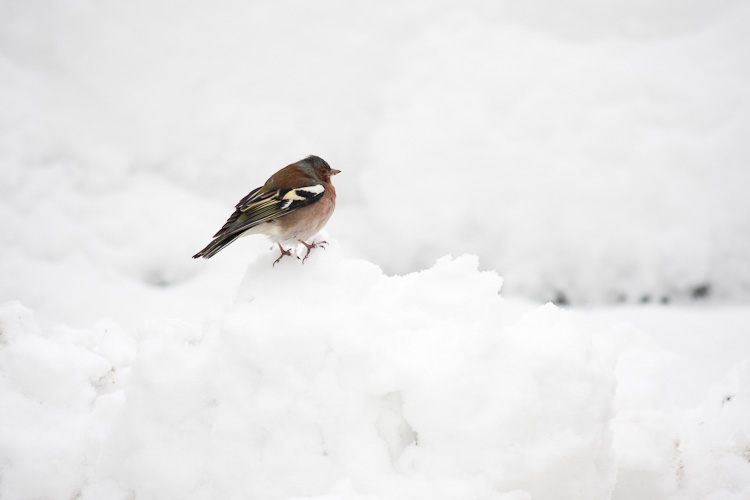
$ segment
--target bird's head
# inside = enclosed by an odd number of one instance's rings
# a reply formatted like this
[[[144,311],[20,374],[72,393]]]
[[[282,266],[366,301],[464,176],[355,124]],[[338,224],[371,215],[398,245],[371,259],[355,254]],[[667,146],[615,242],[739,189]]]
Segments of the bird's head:
[[[326,161],[319,157],[315,156],[309,156],[300,162],[310,169],[311,173],[321,181],[326,183],[330,182],[331,176],[338,174],[341,170],[332,169]]]

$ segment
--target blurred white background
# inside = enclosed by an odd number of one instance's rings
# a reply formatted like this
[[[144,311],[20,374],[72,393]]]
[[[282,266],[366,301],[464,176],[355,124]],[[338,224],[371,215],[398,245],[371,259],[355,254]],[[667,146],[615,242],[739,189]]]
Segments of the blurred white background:
[[[223,223],[237,201],[279,168],[312,153],[344,172],[335,178],[339,206],[327,229],[348,255],[367,258],[392,274],[425,269],[443,254],[477,253],[483,268],[497,270],[505,279],[504,294],[578,304],[691,300],[744,301],[750,293],[750,3],[742,0],[589,1],[434,1],[362,2],[135,0],[126,2],[83,0],[0,0],[0,299],[19,299],[51,320],[84,321],[87,313],[127,317],[135,304],[164,313],[166,300],[177,310],[205,300],[205,290],[232,295],[247,262],[270,246],[261,236],[241,240],[207,263],[190,259]]]

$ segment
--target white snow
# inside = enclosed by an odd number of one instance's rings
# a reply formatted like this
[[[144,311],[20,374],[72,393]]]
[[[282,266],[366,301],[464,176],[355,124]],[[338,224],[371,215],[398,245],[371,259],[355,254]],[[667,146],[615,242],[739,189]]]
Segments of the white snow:
[[[0,26],[0,500],[264,499],[743,500],[750,498],[750,128],[750,4],[741,0],[585,1],[304,1],[96,0],[4,0]],[[328,250],[314,249],[304,265],[290,257],[271,267],[279,252],[262,236],[243,238],[209,261],[189,259],[225,221],[236,202],[280,167],[311,154],[322,156],[336,169],[337,209],[327,227]]]
[[[342,256],[339,242],[313,253],[305,265],[288,258],[272,268],[273,254],[263,254],[250,264],[232,305],[200,321],[149,319],[132,331],[106,320],[84,330],[61,326],[41,330],[31,310],[13,301],[0,308],[0,395],[5,410],[0,415],[0,498],[186,498],[359,498],[510,499],[745,498],[750,492],[750,365],[746,350],[712,387],[693,386],[692,400],[675,405],[670,368],[681,358],[632,325],[611,326],[612,314],[580,313],[504,300],[499,293],[503,281],[494,271],[479,271],[477,257],[442,258],[430,269],[404,276],[387,276],[374,264]],[[726,317],[749,324],[750,309],[738,309]],[[672,310],[635,310],[653,321]],[[681,357],[698,364],[707,354],[687,351]],[[610,317],[607,330],[597,327]]]

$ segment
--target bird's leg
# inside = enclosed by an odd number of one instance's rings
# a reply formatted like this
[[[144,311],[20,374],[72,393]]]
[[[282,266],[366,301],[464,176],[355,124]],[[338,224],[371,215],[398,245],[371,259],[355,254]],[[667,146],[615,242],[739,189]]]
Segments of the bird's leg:
[[[281,254],[278,259],[275,260],[272,266],[273,267],[285,256],[291,256],[291,251],[289,250],[284,250],[280,243],[277,243],[281,252]],[[309,249],[308,252],[309,254]]]
[[[317,242],[313,242],[312,244],[308,244],[301,240],[297,240],[301,243],[307,248],[307,252],[302,260],[303,265],[305,263],[304,262],[313,248],[321,247],[325,249],[324,244],[328,244],[329,243],[325,241]]]

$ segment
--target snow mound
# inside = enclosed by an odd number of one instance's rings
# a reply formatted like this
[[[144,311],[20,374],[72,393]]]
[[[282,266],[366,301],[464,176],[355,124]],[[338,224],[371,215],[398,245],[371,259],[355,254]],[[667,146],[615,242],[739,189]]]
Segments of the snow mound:
[[[387,276],[374,264],[342,257],[336,240],[325,250],[315,250],[305,264],[288,257],[273,268],[271,251],[250,264],[232,305],[201,322],[149,319],[132,332],[106,320],[87,329],[39,328],[31,311],[16,301],[0,306],[0,498],[158,499],[527,499],[742,498],[750,491],[749,369],[743,364],[694,411],[680,414],[666,404],[662,392],[670,359],[647,335],[625,327],[597,333],[582,327],[574,314],[549,304],[522,311],[499,296],[502,279],[494,272],[479,272],[477,257],[441,258],[431,269],[403,276]]]
[[[613,489],[615,472],[609,423],[614,395],[613,356],[577,327],[569,314],[551,306],[543,307],[509,325],[499,291],[503,280],[493,272],[478,272],[476,257],[443,258],[427,271],[400,277],[386,277],[378,267],[363,261],[342,259],[335,244],[326,251],[316,250],[304,265],[290,258],[271,268],[272,254],[251,263],[234,305],[220,317],[203,325],[153,320],[142,325],[135,336],[107,324],[80,331],[58,328],[50,334],[39,331],[29,310],[14,302],[2,307],[2,395],[11,411],[2,415],[4,472],[0,492],[3,498],[151,498],[571,498],[600,498]]]

